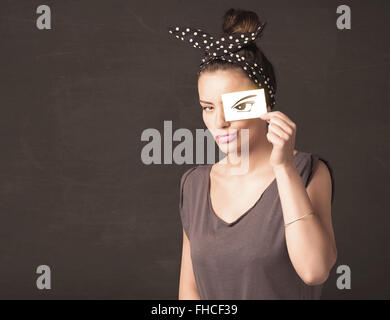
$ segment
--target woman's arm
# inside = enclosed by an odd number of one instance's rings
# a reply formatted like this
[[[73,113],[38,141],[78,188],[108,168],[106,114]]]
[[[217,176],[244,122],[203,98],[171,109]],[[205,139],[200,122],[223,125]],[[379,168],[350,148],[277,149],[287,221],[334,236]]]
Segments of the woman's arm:
[[[270,161],[275,173],[283,214],[284,222],[287,224],[301,217],[305,217],[285,227],[285,233],[287,247],[290,259],[297,273],[306,284],[312,285],[321,284],[327,280],[330,271],[337,259],[337,252],[331,219],[331,210],[332,184],[330,173],[325,163],[318,161],[318,165],[306,190],[304,183],[296,167],[296,162],[293,155],[297,125],[281,111],[274,111],[263,114],[259,117],[269,123],[268,130],[266,137],[273,145]],[[314,214],[306,216],[310,211]]]
[[[309,215],[285,227],[286,241],[289,255],[293,265],[298,274],[305,283],[309,285],[315,285],[324,283],[328,277],[330,270],[336,262],[337,256],[337,252],[331,218],[331,200],[332,192],[331,177],[328,168],[324,162],[318,160],[318,165],[306,190],[302,179],[295,165],[283,165],[274,167],[282,208],[285,224],[308,213],[313,211],[313,215]]]
[[[181,269],[180,273],[179,294],[179,300],[200,300],[196,285],[195,279],[193,271],[192,262],[190,254],[190,244],[189,240],[183,228],[183,243],[182,250]]]

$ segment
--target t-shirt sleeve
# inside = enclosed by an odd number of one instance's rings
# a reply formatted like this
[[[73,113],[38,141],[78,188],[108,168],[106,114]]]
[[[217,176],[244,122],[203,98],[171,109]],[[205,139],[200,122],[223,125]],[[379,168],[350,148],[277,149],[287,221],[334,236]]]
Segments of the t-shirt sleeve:
[[[325,163],[328,168],[331,177],[332,187],[332,191],[331,204],[333,204],[335,195],[335,180],[334,171],[329,161],[325,159],[321,156],[317,154],[312,154],[311,157],[311,167],[309,176],[306,185],[308,185],[312,177],[314,172],[317,167],[319,160],[321,160]]]
[[[191,226],[190,219],[190,203],[191,199],[189,198],[191,189],[190,186],[190,182],[188,178],[190,174],[196,167],[193,167],[184,172],[184,173],[181,178],[180,184],[179,207],[180,218],[181,220],[182,226],[189,240],[190,238],[190,224]]]

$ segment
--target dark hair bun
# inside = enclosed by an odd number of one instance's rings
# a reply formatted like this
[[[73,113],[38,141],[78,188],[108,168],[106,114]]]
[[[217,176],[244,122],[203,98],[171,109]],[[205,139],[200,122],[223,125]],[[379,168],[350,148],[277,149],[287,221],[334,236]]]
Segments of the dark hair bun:
[[[255,31],[258,27],[262,25],[262,23],[259,19],[258,15],[255,13],[256,12],[230,8],[223,16],[223,32],[226,34],[240,33],[251,32]]]

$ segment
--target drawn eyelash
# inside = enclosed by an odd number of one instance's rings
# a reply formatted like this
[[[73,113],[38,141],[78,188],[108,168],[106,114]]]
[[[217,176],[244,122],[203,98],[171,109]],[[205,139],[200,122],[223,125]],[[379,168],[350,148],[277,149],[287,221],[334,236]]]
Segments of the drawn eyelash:
[[[242,101],[249,98],[256,97],[256,95],[250,95],[245,97],[244,97],[237,101],[231,108],[233,109],[233,108],[237,110],[239,112],[249,112],[255,101]],[[250,110],[240,110],[240,106],[244,105],[249,104],[250,102],[251,106],[249,109]],[[242,102],[239,104],[237,103]]]

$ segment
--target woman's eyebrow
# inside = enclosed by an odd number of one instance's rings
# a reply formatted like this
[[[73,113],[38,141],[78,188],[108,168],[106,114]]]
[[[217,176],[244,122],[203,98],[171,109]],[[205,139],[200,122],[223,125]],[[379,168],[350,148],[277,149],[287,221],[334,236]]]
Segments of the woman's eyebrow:
[[[207,104],[214,104],[212,102],[204,101],[200,99],[198,100],[201,102]]]

